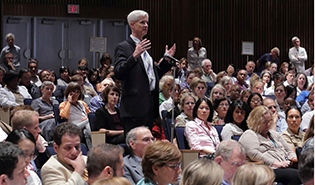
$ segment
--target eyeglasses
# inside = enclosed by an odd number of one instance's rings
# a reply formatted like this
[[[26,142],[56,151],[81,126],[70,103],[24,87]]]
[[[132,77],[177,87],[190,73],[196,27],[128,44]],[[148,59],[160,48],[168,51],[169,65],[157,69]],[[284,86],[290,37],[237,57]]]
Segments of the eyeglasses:
[[[167,166],[173,169],[174,170],[176,170],[181,167],[181,163],[177,163],[179,164],[164,164]]]
[[[195,103],[193,102],[186,102],[183,104],[187,105],[192,104],[190,105],[195,105]]]
[[[224,107],[229,107],[229,104],[225,104],[223,103],[218,105],[221,107],[226,106]]]
[[[78,91],[72,91],[72,93],[78,94],[82,93],[81,92],[77,90]]]
[[[239,167],[243,165],[245,163],[241,162],[237,162],[233,161],[229,158],[227,158],[230,163],[235,167]]]
[[[274,108],[272,109],[277,109],[277,106],[273,105],[274,106],[269,106],[266,108],[271,109]]]
[[[28,155],[25,154],[25,157],[30,159],[31,160],[35,160],[37,157],[37,155],[33,153]]]
[[[157,139],[153,137],[145,137],[141,139],[141,141],[145,142],[149,142],[152,141],[153,142]]]
[[[7,59],[15,59],[12,57],[4,57]]]

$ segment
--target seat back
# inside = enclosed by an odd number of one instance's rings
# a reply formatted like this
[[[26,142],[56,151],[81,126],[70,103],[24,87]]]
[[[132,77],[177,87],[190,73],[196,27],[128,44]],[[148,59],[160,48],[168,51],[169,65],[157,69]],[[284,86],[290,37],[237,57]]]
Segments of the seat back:
[[[88,151],[86,145],[82,143],[81,142],[81,147],[82,155],[88,156],[87,155]],[[51,155],[56,155],[56,153],[53,147],[54,146],[47,146],[46,148],[49,152]]]
[[[190,148],[184,134],[185,127],[176,127],[176,138],[178,145],[179,149],[190,149]]]
[[[94,112],[90,112],[88,115],[89,123],[90,123],[91,131],[96,131],[98,130],[95,130],[95,126],[96,116]]]
[[[31,104],[33,100],[34,99],[24,99],[24,105],[31,105]]]
[[[241,136],[239,135],[233,135],[231,139],[238,141],[239,141],[239,140]]]
[[[218,134],[220,141],[222,141],[221,134],[222,130],[224,126],[225,125],[217,125],[213,126],[215,127],[218,133]]]
[[[167,110],[163,110],[161,113],[162,117],[162,127],[164,131],[165,138],[168,140],[170,140],[171,135],[170,131],[171,133],[171,127],[169,127],[169,123],[167,123],[167,115],[166,117],[167,113]]]

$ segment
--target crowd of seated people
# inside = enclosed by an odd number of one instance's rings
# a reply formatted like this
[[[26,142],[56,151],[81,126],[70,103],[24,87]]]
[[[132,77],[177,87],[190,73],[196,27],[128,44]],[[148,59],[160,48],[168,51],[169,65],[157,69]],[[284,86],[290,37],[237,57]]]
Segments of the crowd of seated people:
[[[263,168],[253,165],[247,165],[236,170],[242,163],[233,161],[230,157],[222,157],[216,161],[219,165],[210,165],[206,162],[196,161],[183,172],[182,184],[186,184],[194,176],[189,176],[197,167],[210,168],[221,168],[226,172],[223,166],[228,162],[232,164],[233,170],[227,183],[232,183],[232,178],[233,173],[239,174],[233,181],[240,183],[239,177],[246,176],[246,170],[256,172],[253,168],[268,175],[268,184],[274,181],[285,184],[300,183],[298,171],[291,167],[291,162],[298,160],[298,148],[302,149],[306,142],[308,147],[313,145],[313,135],[304,132],[313,132],[312,117],[314,113],[314,92],[313,85],[314,81],[313,68],[306,74],[301,70],[298,74],[292,65],[284,61],[281,66],[277,58],[280,52],[278,48],[274,48],[256,63],[252,61],[247,62],[244,66],[227,65],[226,71],[213,71],[212,67],[217,63],[208,60],[205,52],[201,58],[194,57],[193,51],[207,51],[202,47],[200,38],[195,38],[187,61],[184,57],[176,70],[178,74],[173,78],[171,70],[160,79],[159,86],[160,94],[159,99],[161,120],[155,120],[160,129],[160,138],[172,141],[158,124],[166,125],[166,119],[173,119],[175,127],[185,127],[184,135],[190,149],[199,151],[201,156],[215,155],[219,147],[223,141],[235,140],[245,148],[241,149],[250,161],[265,163]],[[79,184],[83,182],[80,178],[85,175],[84,164],[90,162],[79,151],[77,144],[82,143],[86,144],[88,150],[92,151],[91,131],[107,131],[106,142],[116,145],[122,145],[127,139],[127,146],[138,157],[131,156],[140,166],[141,156],[143,161],[141,176],[137,178],[138,184],[147,184],[157,182],[164,184],[180,182],[177,178],[181,170],[180,165],[181,155],[173,145],[160,142],[155,143],[152,135],[138,139],[136,133],[128,139],[128,133],[124,133],[124,126],[120,114],[120,99],[122,92],[120,85],[113,72],[112,59],[109,54],[105,54],[100,59],[101,67],[89,69],[89,61],[85,58],[80,59],[77,66],[72,72],[68,66],[61,66],[58,74],[49,69],[44,69],[39,61],[35,59],[29,59],[28,68],[18,70],[13,67],[0,67],[0,85],[0,104],[2,108],[16,108],[24,105],[27,101],[31,100],[29,109],[33,109],[30,117],[38,120],[24,126],[12,122],[21,122],[22,117],[18,113],[11,119],[12,132],[6,132],[0,127],[0,138],[18,145],[27,156],[26,167],[30,174],[27,178],[28,184],[40,184],[41,180],[34,173],[45,164],[43,180],[44,184],[51,184],[49,174],[51,162],[46,163],[50,155],[46,148],[52,142],[58,157],[52,159],[67,167],[66,180],[71,179]],[[75,154],[64,156],[63,149],[64,142],[69,142]],[[58,126],[70,121],[73,131],[60,130]],[[95,114],[94,130],[91,130],[91,125],[88,114]],[[222,171],[217,171],[218,175],[217,184],[224,178]],[[165,158],[163,152],[172,152],[171,158]],[[133,174],[133,164],[128,165],[129,174]],[[170,173],[173,177],[166,178],[162,173]],[[111,171],[115,177],[118,166]],[[41,156],[35,163],[35,155]],[[269,65],[267,57],[273,60]],[[165,118],[161,111],[167,111]],[[269,174],[272,169],[276,176]],[[55,134],[57,126],[60,133]],[[174,117],[170,114],[174,109]],[[265,63],[270,66],[265,69]],[[143,149],[148,145],[149,150]],[[217,126],[222,126],[220,131]],[[133,179],[128,175],[128,180]],[[8,59],[12,55],[6,55]],[[230,153],[226,156],[234,156]],[[150,130],[143,128],[146,132]],[[38,72],[39,67],[43,68]]]

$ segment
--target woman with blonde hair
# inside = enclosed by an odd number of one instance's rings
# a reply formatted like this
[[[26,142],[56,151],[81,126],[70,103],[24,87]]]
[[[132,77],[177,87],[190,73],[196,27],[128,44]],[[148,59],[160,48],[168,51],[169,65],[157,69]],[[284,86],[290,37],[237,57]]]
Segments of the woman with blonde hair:
[[[292,161],[297,160],[297,156],[284,139],[275,131],[270,128],[273,122],[272,112],[265,106],[261,105],[253,109],[249,115],[247,121],[249,129],[243,133],[239,140],[239,141],[245,149],[247,155],[250,160],[255,161],[260,161],[274,169],[274,173],[276,174],[276,182],[280,182],[284,184],[302,184],[299,178],[297,169],[290,168],[290,160]]]
[[[205,94],[207,86],[205,81],[197,77],[194,77],[191,82],[190,84],[190,88],[195,95],[199,98],[204,98],[205,96]]]
[[[275,178],[273,171],[271,168],[265,165],[247,164],[243,164],[245,165],[240,166],[235,172],[232,179],[232,185],[273,185],[273,182]]]
[[[226,76],[222,77],[222,78],[219,83],[220,84],[225,88],[227,97],[231,96],[230,95],[230,91],[232,83],[232,81],[231,77],[227,76]]]
[[[226,98],[227,97],[226,94],[226,89],[220,84],[216,84],[212,89],[210,93],[210,97],[209,99],[211,102],[213,104],[217,98],[222,97]]]
[[[185,169],[182,174],[182,177],[179,184],[182,185],[221,185],[224,173],[221,167],[213,160],[205,159],[206,158],[201,158],[199,159],[194,161],[189,164]]]
[[[175,184],[178,180],[179,175],[181,172],[181,153],[178,148],[174,145],[168,142],[157,141],[148,145],[145,151],[141,162],[144,178],[139,181],[136,185],[157,185],[155,184],[162,185]]]

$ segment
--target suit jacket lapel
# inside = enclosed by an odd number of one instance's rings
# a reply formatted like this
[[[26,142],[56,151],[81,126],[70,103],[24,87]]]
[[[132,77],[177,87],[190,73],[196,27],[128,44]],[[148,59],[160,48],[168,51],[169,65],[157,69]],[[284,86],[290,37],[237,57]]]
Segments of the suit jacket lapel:
[[[140,176],[142,174],[142,170],[141,163],[140,164],[138,163],[137,162],[136,156],[132,156],[130,162],[131,166],[135,169],[135,173],[136,171]]]

